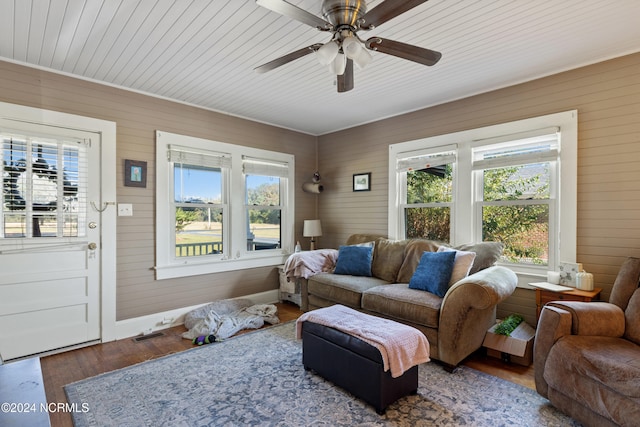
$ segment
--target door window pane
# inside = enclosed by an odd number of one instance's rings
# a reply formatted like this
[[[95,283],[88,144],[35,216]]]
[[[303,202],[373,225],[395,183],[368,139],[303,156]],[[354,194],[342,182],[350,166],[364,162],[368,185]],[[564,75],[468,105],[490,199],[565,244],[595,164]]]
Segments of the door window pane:
[[[3,192],[2,215],[3,234],[4,238],[25,237],[76,237],[84,235],[84,228],[78,226],[85,218],[87,172],[86,165],[86,148],[83,144],[73,141],[64,141],[43,139],[17,138],[5,135],[2,139],[3,176]]]

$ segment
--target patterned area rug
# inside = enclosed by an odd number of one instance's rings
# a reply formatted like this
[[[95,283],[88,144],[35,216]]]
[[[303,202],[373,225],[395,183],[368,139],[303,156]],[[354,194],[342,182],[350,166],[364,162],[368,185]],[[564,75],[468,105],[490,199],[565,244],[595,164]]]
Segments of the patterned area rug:
[[[403,398],[388,407],[385,415],[379,416],[373,408],[313,373],[305,371],[301,362],[301,341],[295,340],[295,322],[255,331],[217,343],[210,344],[87,379],[65,386],[68,402],[89,410],[74,412],[73,417],[76,426],[236,426],[252,425],[269,426],[298,426],[319,425],[342,426],[548,426],[576,426],[580,425],[558,411],[532,390],[462,366],[451,375],[434,362],[419,366],[419,394]]]

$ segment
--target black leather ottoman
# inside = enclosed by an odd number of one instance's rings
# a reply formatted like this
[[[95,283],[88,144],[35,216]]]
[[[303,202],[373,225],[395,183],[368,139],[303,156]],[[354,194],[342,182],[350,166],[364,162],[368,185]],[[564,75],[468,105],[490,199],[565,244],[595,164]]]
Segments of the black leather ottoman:
[[[398,378],[393,378],[390,371],[384,372],[383,367],[383,360],[379,350],[375,347],[358,338],[329,327],[317,324],[306,320],[302,325],[303,355],[303,364],[305,369],[313,371],[373,406],[378,414],[383,414],[389,405],[404,396],[417,393],[418,383],[418,366],[414,366]]]

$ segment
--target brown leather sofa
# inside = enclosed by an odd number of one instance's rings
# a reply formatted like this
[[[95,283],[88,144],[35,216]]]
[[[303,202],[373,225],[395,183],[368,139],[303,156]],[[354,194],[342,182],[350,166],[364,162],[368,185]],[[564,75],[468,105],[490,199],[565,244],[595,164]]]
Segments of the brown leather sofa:
[[[430,344],[431,358],[441,361],[447,370],[451,370],[472,353],[481,347],[487,330],[495,323],[497,305],[513,293],[517,283],[517,277],[510,269],[492,265],[502,252],[502,244],[485,243],[458,248],[467,251],[473,251],[478,254],[469,275],[451,286],[443,297],[424,291],[407,288],[408,284],[424,251],[437,251],[439,243],[421,239],[410,239],[399,241],[390,240],[378,235],[354,234],[348,238],[346,245],[375,241],[372,269],[372,277],[341,275],[330,273],[319,273],[301,282],[302,309],[306,311],[337,304],[341,304],[366,313],[387,318],[415,327],[424,333]]]
[[[543,308],[536,332],[534,347],[534,372],[537,391],[554,405],[586,426],[638,426],[640,422],[640,258],[628,258],[623,264],[614,284],[609,302],[550,302]]]

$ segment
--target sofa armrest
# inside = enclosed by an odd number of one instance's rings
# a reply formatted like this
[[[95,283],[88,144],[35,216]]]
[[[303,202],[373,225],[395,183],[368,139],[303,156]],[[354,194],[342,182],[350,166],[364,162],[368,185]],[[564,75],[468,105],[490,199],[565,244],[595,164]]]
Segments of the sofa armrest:
[[[547,304],[543,307],[537,327],[534,344],[534,377],[537,391],[541,396],[548,397],[548,386],[544,378],[544,374],[547,357],[554,344],[561,338],[568,335],[606,336],[613,337],[620,337],[624,334],[625,326],[624,312],[616,305],[604,302],[555,301]]]
[[[547,304],[547,306],[557,307],[568,312],[571,316],[571,334],[576,335],[602,336],[613,337],[623,337],[625,330],[625,319],[624,312],[616,305],[605,302],[554,301]]]
[[[474,351],[481,347],[487,330],[495,323],[496,306],[513,293],[517,284],[517,275],[507,267],[495,266],[480,271],[457,282],[448,290],[443,299],[440,312],[438,331],[438,354],[441,361],[454,366]]]
[[[548,386],[544,378],[544,371],[547,357],[551,348],[557,340],[566,335],[571,335],[571,314],[567,311],[561,308],[550,305],[545,305],[542,310],[538,323],[535,336],[533,353],[534,371],[534,377],[536,388],[539,394],[548,398]]]
[[[493,307],[511,295],[514,291],[517,284],[517,276],[513,271],[507,268],[498,266],[494,266],[480,271],[465,278],[460,280],[450,287],[444,297],[442,304],[442,313],[454,307],[470,307],[478,309],[484,309]]]

